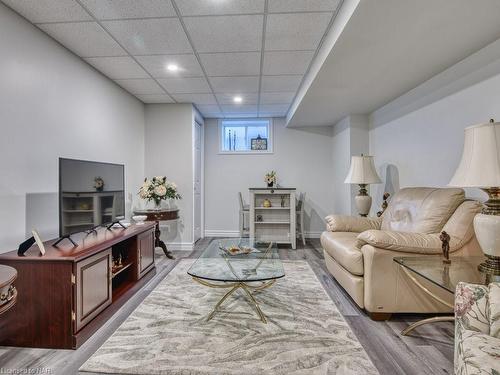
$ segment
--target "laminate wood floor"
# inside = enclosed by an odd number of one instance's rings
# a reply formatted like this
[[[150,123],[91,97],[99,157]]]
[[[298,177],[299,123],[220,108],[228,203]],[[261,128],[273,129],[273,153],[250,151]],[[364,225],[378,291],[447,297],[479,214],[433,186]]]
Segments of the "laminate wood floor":
[[[398,333],[409,324],[426,316],[409,314],[394,315],[388,322],[374,322],[360,309],[355,304],[326,269],[322,251],[318,240],[314,239],[307,242],[306,246],[301,246],[296,250],[280,248],[279,252],[281,259],[308,261],[327,292],[347,321],[377,368],[382,375],[391,374],[453,374],[453,323],[444,322],[420,326],[409,337],[403,337]],[[0,347],[0,374],[77,374],[80,366],[94,353],[158,284],[176,265],[181,258],[196,258],[214,238],[206,238],[198,241],[193,252],[174,252],[175,260],[165,258],[162,252],[158,253],[157,272],[154,278],[135,295],[95,334],[77,350],[61,350]]]

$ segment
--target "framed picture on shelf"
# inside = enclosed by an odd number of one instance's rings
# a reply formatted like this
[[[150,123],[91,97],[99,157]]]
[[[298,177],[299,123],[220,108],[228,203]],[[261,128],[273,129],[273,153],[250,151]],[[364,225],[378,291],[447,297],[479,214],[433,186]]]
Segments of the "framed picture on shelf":
[[[252,138],[251,141],[251,150],[259,150],[259,151],[268,149],[267,142],[267,138],[263,138],[259,135],[258,134],[257,138]]]

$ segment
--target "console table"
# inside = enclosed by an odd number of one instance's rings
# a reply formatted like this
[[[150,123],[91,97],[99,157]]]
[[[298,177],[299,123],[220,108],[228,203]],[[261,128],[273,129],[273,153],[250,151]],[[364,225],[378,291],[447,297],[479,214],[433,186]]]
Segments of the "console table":
[[[20,291],[16,304],[0,318],[0,346],[13,346],[70,349],[77,348],[108,320],[129,298],[155,275],[154,249],[154,223],[146,223],[142,225],[132,225],[128,228],[98,229],[97,234],[79,233],[71,237],[79,245],[75,248],[70,242],[63,242],[54,248],[54,240],[44,242],[46,253],[42,257],[36,244],[22,256],[18,256],[16,251],[0,254],[0,264],[13,267],[19,272],[15,285]]]
[[[152,221],[156,223],[155,230],[155,247],[160,247],[164,252],[167,258],[174,259],[173,255],[168,249],[165,243],[160,238],[161,233],[160,228],[160,221],[166,221],[177,220],[179,217],[179,208],[173,209],[166,209],[138,210],[134,210],[134,215],[146,215],[146,221]]]
[[[296,249],[296,205],[295,188],[286,188],[282,187],[272,188],[250,188],[250,237],[255,238],[261,241],[272,242],[279,244],[290,244],[292,249]]]

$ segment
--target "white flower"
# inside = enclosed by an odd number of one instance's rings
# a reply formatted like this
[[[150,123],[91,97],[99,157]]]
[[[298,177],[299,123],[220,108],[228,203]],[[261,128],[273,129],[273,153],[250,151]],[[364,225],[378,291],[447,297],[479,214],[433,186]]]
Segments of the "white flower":
[[[161,196],[165,196],[167,192],[166,186],[160,185],[156,187],[155,186],[154,192],[156,195]]]

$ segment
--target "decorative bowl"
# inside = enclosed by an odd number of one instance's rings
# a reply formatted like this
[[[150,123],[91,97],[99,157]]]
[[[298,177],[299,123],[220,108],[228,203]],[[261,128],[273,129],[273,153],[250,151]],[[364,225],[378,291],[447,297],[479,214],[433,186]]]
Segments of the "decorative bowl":
[[[131,218],[136,222],[137,225],[142,225],[147,218],[147,216],[145,215],[136,215]]]

